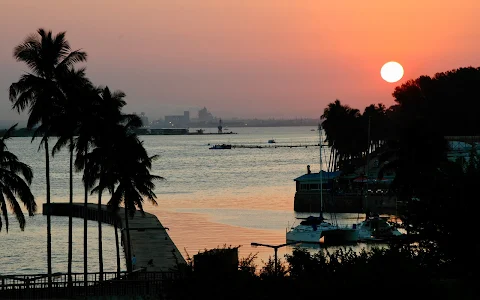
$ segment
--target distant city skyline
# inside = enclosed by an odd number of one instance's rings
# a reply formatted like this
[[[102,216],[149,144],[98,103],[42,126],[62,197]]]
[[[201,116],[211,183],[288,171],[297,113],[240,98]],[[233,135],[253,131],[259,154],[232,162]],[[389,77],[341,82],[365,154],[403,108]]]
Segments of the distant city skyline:
[[[261,119],[265,120],[272,119],[318,119],[323,112],[323,110],[316,116],[312,113],[313,116],[297,116],[279,115],[275,116],[268,113],[264,115],[259,114],[253,115],[245,115],[235,114],[234,112],[222,111],[218,111],[218,112],[213,109],[206,107],[212,114],[215,118],[230,119]],[[163,119],[167,116],[174,115],[182,115],[184,111],[190,111],[190,119],[196,119],[198,116],[198,111],[204,107],[185,108],[181,107],[175,108],[170,105],[168,110],[163,110],[166,112],[163,114],[157,115],[151,110],[142,110],[133,108],[129,105],[127,100],[127,105],[124,107],[125,113],[134,113],[139,114],[143,112],[150,121],[159,119]],[[8,114],[3,118],[0,117],[0,121],[26,121],[27,117],[25,113],[19,114],[15,111],[11,110],[10,114]]]
[[[311,116],[294,116],[280,115],[275,116],[268,113],[264,115],[259,114],[253,115],[241,115],[234,112],[224,111],[217,111],[213,108],[207,107],[205,106],[208,110],[215,118],[230,119],[284,119],[311,118],[315,119],[321,117],[319,116],[323,113],[323,109],[317,116],[309,117]],[[152,120],[154,119],[165,118],[165,116],[178,115],[182,115],[186,111],[190,111],[190,119],[194,119],[198,118],[198,111],[204,107],[192,108],[185,108],[171,109],[169,113],[158,115],[153,115],[153,113],[146,111],[135,110],[129,107],[125,107],[125,111],[129,113],[135,113],[139,114],[143,112],[148,118]]]

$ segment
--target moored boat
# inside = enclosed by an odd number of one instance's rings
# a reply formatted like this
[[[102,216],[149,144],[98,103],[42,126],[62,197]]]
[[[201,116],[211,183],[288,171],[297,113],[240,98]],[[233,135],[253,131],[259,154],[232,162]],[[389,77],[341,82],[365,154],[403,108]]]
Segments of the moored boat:
[[[365,220],[357,224],[358,234],[358,241],[378,241],[397,238],[403,236],[403,233],[398,230],[394,225],[388,222],[388,218],[376,216],[367,216]]]
[[[208,149],[231,149],[232,147],[232,145],[228,144],[218,144],[214,145]]]

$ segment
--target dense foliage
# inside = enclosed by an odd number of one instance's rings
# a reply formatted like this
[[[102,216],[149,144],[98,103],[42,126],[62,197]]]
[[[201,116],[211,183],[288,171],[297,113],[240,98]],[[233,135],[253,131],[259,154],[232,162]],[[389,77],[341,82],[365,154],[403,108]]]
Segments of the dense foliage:
[[[393,170],[396,176],[390,187],[390,192],[406,205],[399,212],[405,227],[410,234],[418,234],[421,238],[421,245],[440,263],[448,262],[448,268],[458,276],[471,276],[475,271],[471,261],[475,257],[468,254],[478,253],[480,249],[478,241],[475,237],[476,219],[475,202],[478,197],[476,186],[480,180],[480,170],[478,162],[476,144],[473,139],[465,141],[473,146],[468,160],[454,161],[447,159],[448,145],[445,136],[480,136],[480,122],[476,113],[480,104],[480,68],[469,67],[437,74],[432,77],[422,76],[414,80],[409,80],[394,90],[395,105],[387,109],[380,105],[367,107],[362,115],[358,110],[343,105],[337,100],[325,109],[323,126],[329,143],[340,161],[336,168],[342,166],[342,160],[357,157],[367,150],[367,145],[362,139],[358,140],[355,136],[368,131],[368,118],[370,122],[372,147],[381,146],[377,154],[381,161],[388,161],[379,174],[384,170]]]
[[[460,280],[451,274],[447,262],[439,263],[435,256],[428,250],[410,246],[392,246],[384,249],[376,248],[369,251],[364,250],[358,253],[350,249],[339,249],[332,252],[322,249],[313,254],[297,247],[291,255],[286,255],[286,261],[280,260],[277,273],[274,268],[274,261],[270,258],[259,271],[255,261],[255,255],[251,255],[240,261],[238,270],[235,274],[231,273],[212,272],[208,277],[203,271],[197,274],[196,270],[185,272],[183,278],[175,282],[171,290],[173,299],[279,299],[334,296],[343,298],[348,297],[361,298],[384,295],[391,299],[408,299],[423,296],[430,298],[451,299],[473,299],[475,288],[472,284],[473,280]]]

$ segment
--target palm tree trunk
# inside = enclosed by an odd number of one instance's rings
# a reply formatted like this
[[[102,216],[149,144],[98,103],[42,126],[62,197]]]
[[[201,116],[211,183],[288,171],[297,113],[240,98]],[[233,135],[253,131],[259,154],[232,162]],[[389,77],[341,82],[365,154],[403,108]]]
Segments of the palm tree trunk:
[[[46,170],[46,188],[47,218],[47,258],[48,286],[49,294],[51,294],[52,282],[52,262],[51,239],[51,221],[50,198],[50,181],[49,170],[50,172],[49,163],[49,156],[48,137],[45,141],[45,148]]]
[[[102,207],[101,202],[102,194],[101,189],[98,194],[98,237],[99,257],[99,271],[100,281],[103,281],[103,260],[102,239]]]
[[[115,237],[116,248],[117,264],[117,278],[120,278],[120,253],[119,246],[118,229],[117,222],[114,223]]]
[[[88,226],[87,222],[88,218],[88,177],[87,162],[87,158],[85,157],[84,165],[84,221],[84,283],[85,291],[87,291],[87,286],[88,267],[87,263],[88,263],[87,257],[88,255],[87,234],[87,230]],[[88,149],[89,148],[85,147],[85,156],[86,156]]]
[[[329,172],[333,172],[334,171],[333,168],[333,151],[334,151],[331,147],[330,150],[329,159],[328,166],[328,170]]]
[[[334,150],[334,156],[333,160],[334,162],[333,170],[336,171],[337,169],[337,150],[334,149],[333,152]]]
[[[129,226],[128,217],[129,219],[127,206],[125,203],[125,227],[127,238],[127,251],[125,251],[127,255],[127,259],[126,257],[127,263],[127,271],[128,273],[132,272],[131,249],[130,237]]]
[[[70,191],[69,198],[69,217],[68,240],[68,286],[71,287],[72,285],[72,276],[71,278],[72,270],[72,262],[73,240],[73,225],[72,221],[73,217],[72,218],[73,208],[73,135],[70,139],[70,148],[69,177],[70,175],[69,182],[69,187]]]

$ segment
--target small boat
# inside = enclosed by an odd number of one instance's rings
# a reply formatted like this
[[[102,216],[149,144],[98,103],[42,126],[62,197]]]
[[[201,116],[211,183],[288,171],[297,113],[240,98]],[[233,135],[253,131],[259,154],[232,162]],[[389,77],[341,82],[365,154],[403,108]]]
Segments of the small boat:
[[[274,139],[270,139],[269,141],[268,139],[268,143],[276,143]]]
[[[233,147],[229,144],[217,144],[215,145],[214,145],[208,149],[230,149]]]
[[[358,224],[357,223],[358,237],[359,241],[376,241],[389,239],[402,237],[403,233],[398,230],[394,225],[388,222],[388,218],[384,217],[379,217],[377,213],[377,215],[370,216],[369,217],[367,213],[366,219]]]

